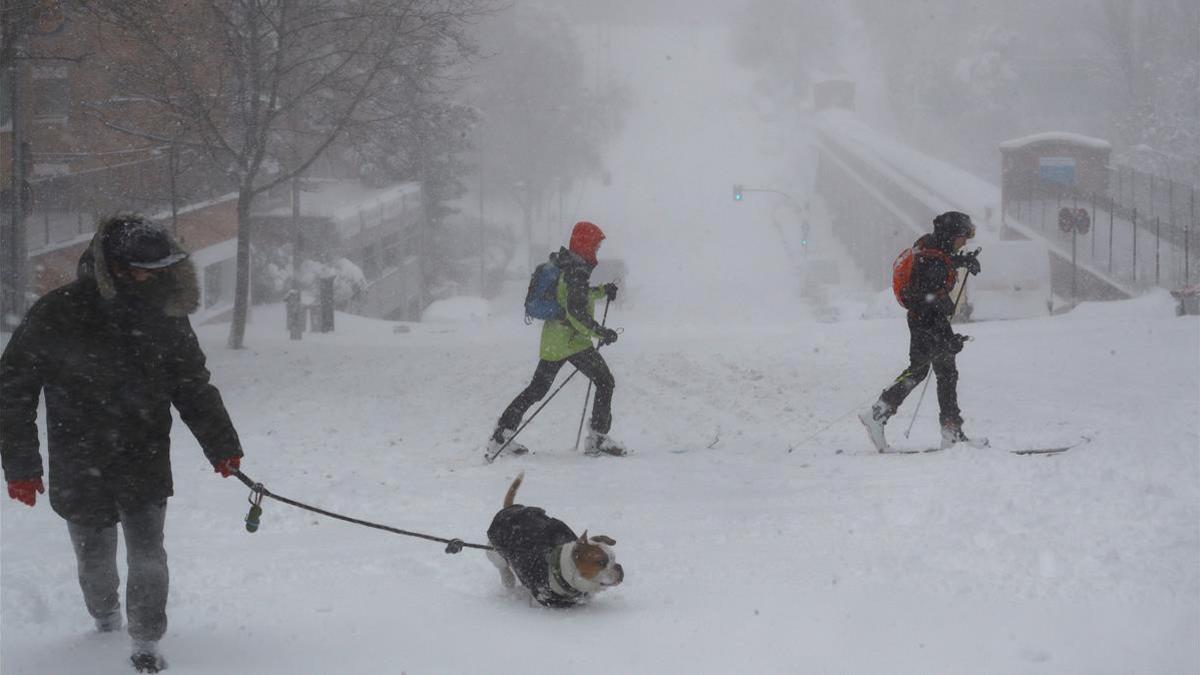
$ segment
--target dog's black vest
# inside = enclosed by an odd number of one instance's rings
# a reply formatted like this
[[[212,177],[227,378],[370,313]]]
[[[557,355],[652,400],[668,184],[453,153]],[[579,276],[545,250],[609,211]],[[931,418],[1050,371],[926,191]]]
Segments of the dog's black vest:
[[[586,594],[568,585],[562,577],[555,557],[559,546],[576,540],[577,536],[563,521],[547,516],[542,508],[514,505],[498,511],[488,531],[488,538],[494,548],[508,563],[523,586],[528,589],[538,602],[549,607],[569,607],[581,601]],[[552,573],[556,575],[556,581],[566,595],[551,586],[549,580]]]

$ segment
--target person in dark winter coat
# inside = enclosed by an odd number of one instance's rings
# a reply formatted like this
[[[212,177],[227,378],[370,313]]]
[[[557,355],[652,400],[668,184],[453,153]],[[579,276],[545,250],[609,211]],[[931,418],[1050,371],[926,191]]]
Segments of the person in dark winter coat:
[[[198,307],[199,295],[194,269],[186,254],[161,226],[134,215],[105,219],[79,262],[77,280],[46,294],[32,306],[0,357],[0,458],[10,497],[31,506],[45,489],[36,420],[39,395],[45,395],[50,505],[66,521],[76,555],[85,604],[100,631],[116,631],[122,626],[117,565],[117,522],[122,524],[128,555],[127,603],[128,629],[134,643],[133,662],[139,671],[154,672],[165,666],[156,644],[165,631],[168,572],[163,540],[166,503],[173,491],[169,451],[173,404],[218,473],[227,477],[237,470],[243,450],[218,391],[210,382],[204,356],[187,316]]]
[[[975,232],[974,224],[965,213],[950,211],[935,217],[933,233],[922,236],[913,246],[914,255],[908,285],[900,291],[903,304],[907,309],[907,321],[910,334],[909,365],[881,395],[872,407],[859,415],[877,449],[882,452],[888,449],[883,427],[905,399],[924,379],[932,368],[936,377],[943,448],[958,442],[970,442],[962,430],[963,422],[957,400],[957,379],[956,354],[962,349],[967,337],[954,333],[950,324],[956,308],[951,293],[957,281],[957,268],[964,267],[970,275],[980,273],[980,264],[976,256],[958,253]]]
[[[626,454],[624,447],[608,435],[611,425],[611,401],[615,387],[615,381],[605,361],[591,341],[596,338],[601,346],[616,342],[619,333],[598,323],[594,317],[594,303],[601,298],[616,299],[617,287],[613,282],[600,287],[589,287],[590,276],[597,263],[597,252],[605,236],[597,225],[581,220],[573,228],[569,246],[551,255],[551,260],[561,271],[556,291],[557,302],[565,311],[563,319],[545,320],[542,331],[539,362],[530,385],[513,400],[500,417],[489,442],[487,456],[492,458],[515,432],[527,410],[546,395],[563,364],[569,362],[591,380],[596,390],[585,453],[592,456],[603,454],[618,456]],[[508,444],[507,450],[516,454],[527,452],[527,448],[514,442]]]

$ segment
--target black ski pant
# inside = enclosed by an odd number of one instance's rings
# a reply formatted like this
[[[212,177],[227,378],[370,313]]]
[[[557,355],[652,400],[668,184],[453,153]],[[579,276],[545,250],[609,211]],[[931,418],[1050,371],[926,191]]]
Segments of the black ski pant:
[[[909,365],[881,395],[881,400],[895,412],[905,399],[927,376],[931,367],[937,379],[937,393],[940,410],[940,420],[943,425],[950,423],[961,426],[962,420],[957,400],[956,340],[948,318],[937,314],[923,316],[909,312],[908,325],[910,333]]]
[[[590,348],[558,361],[540,360],[530,383],[508,406],[497,423],[500,428],[510,430],[517,428],[527,410],[547,394],[564,363],[569,363],[590,379],[595,388],[595,393],[590,428],[605,435],[611,427],[611,401],[615,386],[615,380],[604,360],[597,349]]]
[[[167,629],[166,609],[169,578],[166,553],[163,545],[166,504],[164,500],[132,508],[119,507],[118,512],[126,546],[128,573],[126,596],[129,635],[135,640],[158,641]],[[81,525],[68,521],[68,531],[76,555],[79,581],[88,611],[96,620],[103,620],[120,611],[119,590],[120,581],[117,566],[117,525],[100,528]]]

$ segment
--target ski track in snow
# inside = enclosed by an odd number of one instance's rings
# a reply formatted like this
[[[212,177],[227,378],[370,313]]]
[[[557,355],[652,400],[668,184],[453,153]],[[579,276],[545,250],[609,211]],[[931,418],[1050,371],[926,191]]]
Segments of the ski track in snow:
[[[295,673],[640,672],[1195,672],[1198,601],[1197,321],[1142,311],[1162,298],[1122,303],[1129,316],[1108,313],[970,325],[976,339],[960,357],[960,392],[969,430],[990,435],[996,448],[899,457],[877,456],[852,415],[811,440],[799,441],[873,395],[903,366],[905,334],[897,320],[814,323],[638,340],[638,316],[624,317],[628,332],[606,352],[617,378],[614,433],[637,452],[626,459],[590,458],[571,452],[585,383],[572,381],[521,437],[536,454],[483,464],[481,448],[495,417],[531,374],[537,330],[509,322],[415,326],[410,334],[392,334],[390,325],[340,316],[339,333],[288,343],[275,307],[258,312],[246,351],[224,350],[222,326],[201,329],[210,364],[247,448],[246,472],[278,493],[347,514],[422,532],[479,542],[516,471],[528,474],[518,501],[541,506],[576,529],[614,536],[627,581],[577,611],[546,611],[502,590],[492,567],[477,550],[448,557],[439,545],[347,525],[268,500],[259,533],[243,532],[247,489],[214,476],[187,430],[177,424],[174,453],[177,493],[170,506],[167,547],[172,560],[171,625],[163,646],[174,673]],[[66,528],[42,499],[34,510],[3,502],[3,673],[125,673],[125,637],[93,635],[77,589]],[[1014,457],[1003,450],[1076,438],[1084,433],[1095,441],[1058,457]],[[936,403],[930,392],[909,442],[936,439]],[[894,441],[908,423],[915,397],[888,427]]]

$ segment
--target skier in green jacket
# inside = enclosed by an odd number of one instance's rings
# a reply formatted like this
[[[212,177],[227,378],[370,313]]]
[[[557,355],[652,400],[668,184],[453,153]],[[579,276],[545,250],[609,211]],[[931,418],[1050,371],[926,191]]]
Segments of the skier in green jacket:
[[[601,347],[617,341],[619,333],[598,323],[594,318],[595,302],[601,298],[616,299],[617,287],[613,282],[597,287],[588,287],[590,275],[597,263],[596,254],[605,236],[598,226],[585,220],[574,225],[569,246],[551,255],[551,260],[561,271],[556,290],[558,304],[565,310],[563,319],[545,320],[542,331],[539,362],[531,382],[509,405],[501,416],[489,442],[487,454],[492,458],[515,432],[527,410],[546,395],[563,364],[569,362],[591,380],[596,389],[585,452],[589,456],[607,455],[621,456],[627,453],[623,445],[607,435],[611,426],[611,401],[615,386],[613,375],[592,340],[597,338]],[[511,441],[505,449],[515,454],[523,454],[529,450],[524,446]]]

